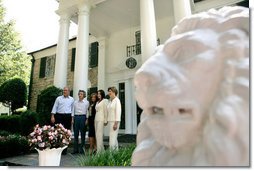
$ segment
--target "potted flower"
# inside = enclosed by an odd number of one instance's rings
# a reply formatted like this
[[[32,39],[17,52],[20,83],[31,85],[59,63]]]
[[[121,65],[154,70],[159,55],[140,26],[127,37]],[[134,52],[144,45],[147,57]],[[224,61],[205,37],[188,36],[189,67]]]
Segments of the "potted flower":
[[[56,124],[55,126],[45,125],[41,127],[37,124],[34,128],[33,132],[29,134],[28,138],[29,144],[31,147],[31,149],[35,149],[38,151],[39,155],[39,165],[42,166],[59,166],[60,164],[61,154],[64,149],[68,146],[71,140],[71,131],[64,128],[65,127],[61,124]]]

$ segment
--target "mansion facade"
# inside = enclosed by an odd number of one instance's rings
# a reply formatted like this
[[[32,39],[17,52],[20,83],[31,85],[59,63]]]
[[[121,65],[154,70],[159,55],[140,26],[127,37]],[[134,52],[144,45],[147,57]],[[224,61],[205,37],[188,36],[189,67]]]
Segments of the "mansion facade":
[[[42,90],[53,85],[60,88],[67,86],[72,90],[71,94],[76,100],[78,97],[78,89],[86,90],[88,95],[102,88],[106,93],[108,87],[115,86],[118,90],[118,96],[121,102],[122,108],[122,119],[120,128],[120,132],[128,134],[136,134],[137,128],[142,110],[138,106],[135,99],[135,88],[133,82],[134,75],[138,69],[153,53],[158,45],[166,41],[170,36],[171,30],[176,23],[184,17],[199,12],[213,8],[219,8],[226,5],[245,4],[249,2],[245,0],[70,0],[57,0],[59,4],[59,9],[55,12],[60,16],[59,25],[60,25],[58,43],[54,45],[29,53],[33,59],[31,77],[29,107],[32,110],[36,111],[38,96]],[[69,39],[69,27],[71,21],[78,25],[78,32],[76,37]]]

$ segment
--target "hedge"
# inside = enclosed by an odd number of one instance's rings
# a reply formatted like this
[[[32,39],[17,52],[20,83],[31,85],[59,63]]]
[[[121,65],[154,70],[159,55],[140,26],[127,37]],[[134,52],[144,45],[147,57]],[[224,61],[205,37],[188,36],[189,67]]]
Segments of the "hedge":
[[[12,115],[8,116],[4,115],[5,116],[0,116],[0,130],[4,130],[9,132],[12,133],[16,133],[27,136],[30,132],[32,132],[34,126],[39,122],[39,118],[37,113],[33,112],[29,111],[24,112],[20,115]]]
[[[0,158],[4,158],[17,155],[24,154],[28,153],[30,149],[27,138],[24,136],[23,136],[16,134],[10,134],[6,136],[6,133],[3,137],[0,132]]]

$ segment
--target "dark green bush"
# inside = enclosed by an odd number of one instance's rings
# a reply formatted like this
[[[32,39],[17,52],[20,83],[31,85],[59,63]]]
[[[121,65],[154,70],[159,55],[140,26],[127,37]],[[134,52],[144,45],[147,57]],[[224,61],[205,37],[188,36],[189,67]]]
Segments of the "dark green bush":
[[[12,133],[20,133],[21,128],[20,125],[20,116],[18,115],[5,116],[7,115],[3,116],[0,116],[0,130],[4,130],[9,132]]]
[[[10,104],[11,104],[11,109],[13,113],[15,109],[21,108],[26,105],[27,97],[27,88],[25,83],[22,79],[18,78],[13,78],[15,79],[8,80],[1,85],[0,88],[0,102],[2,102],[7,105]]]
[[[11,133],[10,132],[2,130],[0,130],[0,136],[7,136]]]
[[[29,111],[24,112],[20,115],[0,116],[0,130],[8,131],[8,132],[12,133],[16,133],[27,136],[31,131],[32,133],[33,128],[38,122],[38,114],[34,112],[32,112],[28,110]]]
[[[35,125],[38,124],[39,120],[39,115],[36,113],[29,110],[26,110],[28,111],[22,113],[20,119],[20,126],[21,130],[20,133],[21,135],[25,135],[25,136],[32,132]]]
[[[51,86],[45,89],[40,93],[37,105],[37,112],[39,113],[39,117],[40,125],[46,125],[50,124],[50,116],[52,108],[56,99],[59,95],[62,95],[62,89],[58,88],[54,86]]]
[[[29,151],[29,146],[27,138],[23,136],[16,134],[11,134],[13,135],[3,136],[0,135],[0,158],[3,158],[17,155],[22,154],[28,153]]]
[[[122,147],[118,149],[120,150],[114,150],[112,151],[108,149],[103,152],[97,154],[93,156],[83,156],[78,159],[79,165],[82,166],[131,166],[131,157],[133,152],[135,148],[135,145],[133,144],[126,147]]]
[[[54,86],[51,86],[47,88],[42,91],[39,96],[37,112],[42,113],[51,113],[52,108],[56,99],[59,95],[62,95],[62,89],[58,88]]]

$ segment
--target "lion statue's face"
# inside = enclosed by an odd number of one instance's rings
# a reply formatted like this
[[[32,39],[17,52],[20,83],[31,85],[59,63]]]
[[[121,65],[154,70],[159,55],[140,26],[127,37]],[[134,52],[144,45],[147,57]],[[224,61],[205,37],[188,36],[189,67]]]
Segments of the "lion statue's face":
[[[223,131],[230,131],[231,127],[223,129],[231,122],[224,118],[226,124],[221,121],[216,121],[217,113],[221,113],[215,110],[220,109],[218,99],[222,99],[224,93],[231,91],[232,85],[227,86],[227,79],[230,79],[231,75],[225,76],[230,69],[225,67],[232,61],[240,62],[233,65],[241,65],[241,60],[248,59],[248,47],[246,48],[248,40],[245,30],[228,27],[225,31],[217,26],[213,27],[202,27],[199,22],[199,27],[174,35],[166,41],[164,45],[158,48],[157,52],[142,65],[135,75],[136,97],[139,105],[143,110],[137,134],[137,147],[133,154],[132,161],[132,165],[174,165],[229,165],[233,162],[226,158],[224,163],[216,162],[213,154],[218,145],[209,145],[209,134],[214,132],[226,136]],[[228,109],[226,103],[222,110],[234,110],[234,107]],[[244,93],[237,96],[240,97],[246,95],[245,88],[242,87]],[[232,99],[230,95],[225,95],[225,99],[227,98]],[[243,122],[245,124],[248,119],[247,115]],[[241,160],[234,164],[242,165]],[[189,17],[189,23],[194,22]],[[245,111],[246,106],[240,106]],[[245,100],[249,98],[245,97],[241,98]],[[187,24],[183,19],[182,23]],[[237,70],[233,69],[236,74]],[[219,136],[212,138],[220,138]],[[247,164],[245,159],[244,164]],[[226,89],[228,91],[222,92]],[[211,152],[211,155],[207,153]],[[223,124],[217,122],[222,122]]]

